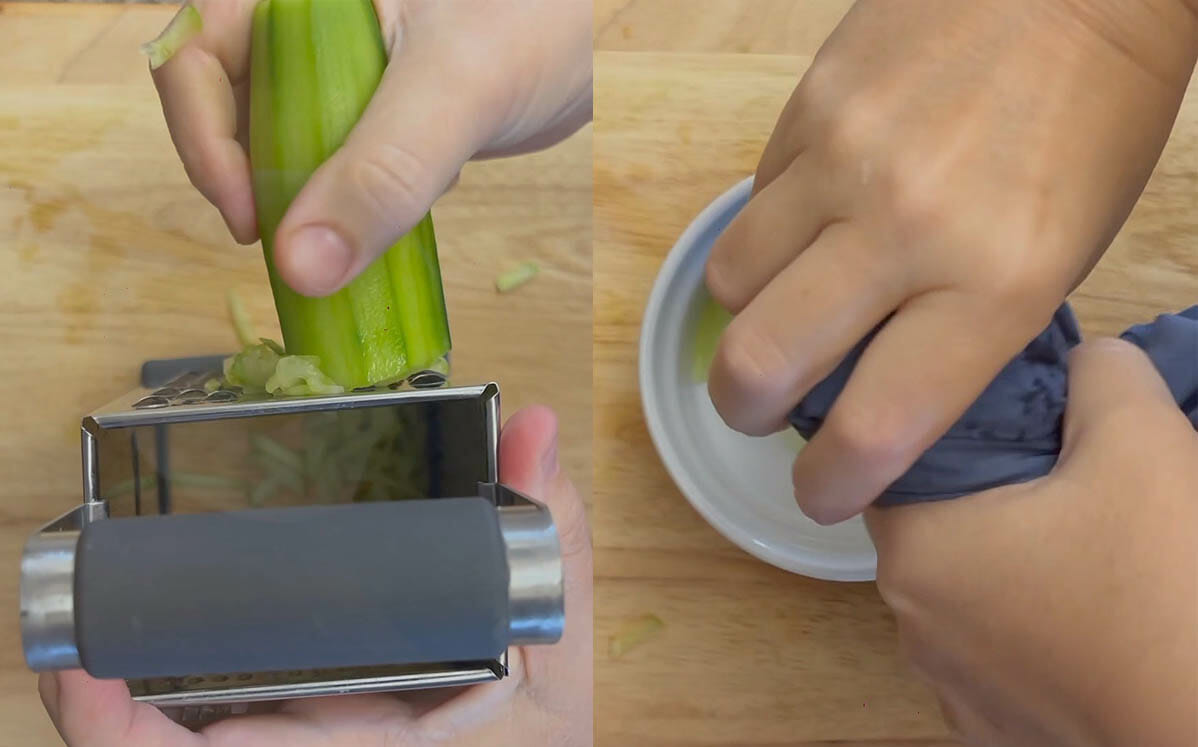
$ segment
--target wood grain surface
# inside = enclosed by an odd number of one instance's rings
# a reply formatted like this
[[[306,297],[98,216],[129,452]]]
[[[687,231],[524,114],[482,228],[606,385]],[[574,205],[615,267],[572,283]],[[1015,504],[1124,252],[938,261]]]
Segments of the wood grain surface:
[[[743,553],[709,527],[682,497],[661,465],[644,424],[637,385],[636,348],[644,304],[665,255],[691,219],[712,199],[752,171],[783,104],[820,43],[850,3],[842,0],[633,0],[596,3],[595,238],[595,337],[596,737],[599,745],[951,745],[932,697],[898,659],[892,619],[871,584],[845,585],[809,580],[772,568]],[[1170,143],[1142,200],[1104,260],[1072,299],[1087,334],[1108,334],[1198,301],[1198,104],[1191,90]],[[609,639],[628,621],[654,613],[666,623],[663,631],[617,659],[608,654]]]
[[[237,288],[262,332],[277,333],[260,247],[239,247],[229,238],[217,213],[190,187],[174,152],[138,44],[156,35],[172,14],[172,8],[0,3],[0,234],[0,413],[0,591],[0,746],[58,744],[22,659],[17,628],[17,572],[20,547],[34,528],[80,501],[79,420],[84,414],[134,387],[142,359],[226,351],[235,345],[222,305],[226,288]],[[536,156],[469,165],[458,187],[436,204],[435,213],[455,345],[455,379],[463,383],[492,379],[500,382],[506,414],[532,401],[550,403],[561,416],[562,460],[586,496],[591,488],[591,137],[589,128],[563,144]],[[538,261],[543,273],[519,291],[499,296],[492,285],[497,274],[524,260]]]

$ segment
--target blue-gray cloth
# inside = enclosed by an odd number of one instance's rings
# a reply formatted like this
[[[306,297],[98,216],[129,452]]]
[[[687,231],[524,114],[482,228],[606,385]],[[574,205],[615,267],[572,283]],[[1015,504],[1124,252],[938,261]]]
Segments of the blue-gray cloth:
[[[880,506],[955,498],[1002,485],[1028,481],[1048,474],[1055,465],[1060,450],[1067,391],[1067,360],[1070,349],[1081,342],[1080,329],[1067,303],[1057,311],[1048,327],[1005,367],[967,411],[925,454],[876,501]],[[1131,327],[1121,337],[1144,350],[1162,375],[1179,406],[1198,429],[1198,305],[1175,315],[1162,315],[1152,323]],[[849,353],[836,370],[811,390],[789,416],[790,423],[805,439],[814,436],[874,334],[870,334]]]

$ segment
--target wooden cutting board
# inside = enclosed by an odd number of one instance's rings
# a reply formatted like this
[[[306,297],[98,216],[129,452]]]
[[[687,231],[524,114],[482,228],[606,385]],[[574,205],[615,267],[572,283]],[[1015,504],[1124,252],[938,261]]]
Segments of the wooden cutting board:
[[[952,743],[930,694],[908,671],[897,655],[893,621],[871,584],[835,584],[809,580],[777,570],[746,555],[710,528],[679,493],[657,457],[644,424],[637,385],[636,348],[644,305],[663,258],[689,222],[712,199],[752,171],[785,100],[820,43],[850,3],[839,0],[635,0],[602,2],[596,5],[595,236],[595,338],[596,736],[599,745],[936,745]],[[1110,334],[1162,312],[1198,303],[1198,101],[1191,91],[1167,150],[1143,199],[1105,259],[1073,299],[1087,334]],[[609,639],[628,621],[650,612],[665,621],[665,630],[617,659],[609,655]]]
[[[172,8],[0,3],[0,178],[0,382],[0,413],[0,713],[0,745],[58,744],[23,662],[17,628],[17,572],[20,547],[37,526],[80,501],[79,421],[84,414],[136,386],[139,363],[148,358],[229,351],[235,344],[222,306],[226,288],[238,289],[262,333],[278,334],[259,247],[240,247],[229,239],[217,213],[190,187],[171,145],[138,44],[154,36],[169,19]],[[455,378],[463,383],[494,379],[501,385],[505,413],[531,402],[549,402],[561,416],[562,459],[585,495],[589,495],[591,418],[591,376],[591,149],[589,129],[542,155],[468,166],[458,188],[438,203],[435,214],[454,337]],[[538,261],[543,273],[518,291],[500,296],[492,286],[497,274],[524,260]]]

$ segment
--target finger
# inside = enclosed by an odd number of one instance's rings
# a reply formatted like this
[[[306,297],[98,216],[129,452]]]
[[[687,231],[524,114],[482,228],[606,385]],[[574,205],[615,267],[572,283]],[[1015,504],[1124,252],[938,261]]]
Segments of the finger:
[[[1063,435],[1062,463],[1069,461],[1070,455],[1089,434],[1100,430],[1121,413],[1142,422],[1149,418],[1163,428],[1176,427],[1180,432],[1193,430],[1153,363],[1141,349],[1125,341],[1116,339],[1101,339],[1085,343],[1072,350],[1070,357],[1069,388]]]
[[[572,483],[559,468],[556,418],[547,407],[528,407],[514,415],[504,427],[500,444],[500,474],[504,482],[545,503],[553,516],[559,537],[563,561],[566,624],[562,639],[554,646],[524,648],[524,661],[532,687],[561,687],[568,690],[565,680],[577,679],[579,683],[589,683],[591,670],[592,572],[591,540],[583,502]]]
[[[501,432],[499,455],[500,478],[508,485],[545,504],[553,517],[563,556],[567,606],[583,602],[574,595],[589,597],[591,586],[591,543],[584,505],[571,481],[560,470],[556,415],[548,407],[533,406],[522,409],[510,418]]]
[[[48,711],[67,745],[87,745],[91,747],[114,747],[133,744],[143,747],[203,745],[204,739],[171,721],[159,710],[149,705],[133,701],[123,680],[97,680],[82,671],[64,671],[50,675],[56,682],[41,689]]]
[[[790,164],[799,158],[803,150],[798,139],[799,130],[796,126],[800,118],[796,116],[801,105],[803,84],[801,80],[788,99],[773,129],[761,156],[754,176],[753,189],[754,196],[762,192],[789,168]]]
[[[824,177],[803,166],[809,162],[800,156],[775,180],[753,197],[713,244],[706,266],[706,285],[712,296],[720,305],[735,314],[743,310],[765,286],[814,241],[826,225]]]
[[[828,228],[815,243],[783,269],[730,324],[721,337],[707,383],[713,404],[730,427],[751,435],[767,435],[783,425],[787,414],[813,386],[832,372],[847,353],[896,307],[905,295],[905,279],[871,254],[867,242],[860,241],[849,224],[840,223]]]
[[[38,678],[38,690],[40,698],[51,720],[59,734],[65,739],[60,722],[59,689],[56,673],[41,673]]]
[[[331,744],[373,744],[382,742],[399,745],[420,744],[416,737],[416,710],[401,697],[393,694],[365,694],[322,698],[299,699],[283,703],[277,713],[238,717],[219,721],[204,728],[202,733],[212,747],[241,747],[249,745],[279,744],[294,747],[321,747]]]
[[[301,740],[313,737],[313,724],[322,725],[315,735],[325,734],[323,729],[341,724],[386,722],[393,733],[404,735],[399,744],[447,740],[460,733],[479,727],[496,718],[524,681],[525,659],[521,650],[512,648],[509,657],[509,676],[496,683],[471,687],[447,699],[436,699],[426,703],[414,703],[399,699],[363,698],[327,704],[317,701],[286,706],[285,713],[214,725],[207,732],[220,744],[239,744],[239,739],[262,734],[261,729],[267,728],[286,743],[307,744]],[[546,504],[551,512],[562,538],[563,555],[569,543],[578,541],[572,518],[575,509],[581,509],[581,502],[560,488],[562,478],[558,461],[557,420],[552,410],[544,407],[529,407],[518,412],[510,418],[501,431],[499,449],[499,475],[505,484]],[[579,572],[585,570],[589,585],[590,568],[581,569],[567,558],[567,615],[570,620],[575,613],[570,600]],[[295,721],[295,716],[305,717],[304,721]]]
[[[556,416],[551,409],[541,406],[532,406],[520,410],[509,418],[502,428],[499,447],[499,464],[500,478],[507,484],[517,490],[540,500],[550,479],[560,469],[558,461],[558,428]]]
[[[557,438],[558,430],[556,417],[550,409],[543,407],[529,407],[519,411],[509,419],[501,431],[499,451],[499,471],[501,480],[514,489],[546,503],[558,524],[559,532],[569,532],[568,527],[562,526],[559,515],[564,507],[559,494],[553,490],[553,484],[560,473]],[[464,732],[481,727],[496,718],[524,680],[525,664],[523,653],[519,648],[509,649],[509,676],[497,683],[472,687],[434,708],[419,719],[418,728],[422,737],[436,741],[446,741]]]
[[[412,727],[426,742],[443,743],[477,730],[496,720],[512,700],[525,678],[525,670],[523,650],[517,647],[509,648],[508,665],[509,676],[498,682],[473,686],[434,708],[420,718]]]
[[[152,74],[159,95],[170,134],[191,182],[220,212],[235,239],[242,243],[251,243],[258,238],[248,155],[238,139],[240,117],[233,85],[246,75],[252,3],[239,0],[234,3],[206,3],[199,6],[204,22],[204,31]]]
[[[330,698],[302,698],[282,703],[277,714],[263,715],[262,720],[285,721],[287,716],[300,716],[312,720],[318,719],[322,723],[330,725],[341,724],[353,725],[366,721],[400,721],[413,719],[419,712],[407,696],[385,693],[342,696]],[[425,691],[415,691],[414,696]],[[243,723],[252,719],[240,719]]]
[[[453,46],[440,50],[436,36],[401,49],[388,65],[379,89],[343,146],[315,172],[286,213],[276,235],[275,260],[283,279],[299,293],[321,297],[340,289],[421,220],[435,199],[446,190],[463,165],[485,141],[487,112],[473,93],[480,83],[466,79],[452,59]]]
[[[921,295],[903,305],[871,341],[818,432],[796,457],[793,476],[796,499],[806,514],[821,524],[840,522],[861,512],[918,459],[965,411],[1027,340],[1016,324],[983,323],[995,318],[999,310],[985,308],[960,292],[940,291]]]

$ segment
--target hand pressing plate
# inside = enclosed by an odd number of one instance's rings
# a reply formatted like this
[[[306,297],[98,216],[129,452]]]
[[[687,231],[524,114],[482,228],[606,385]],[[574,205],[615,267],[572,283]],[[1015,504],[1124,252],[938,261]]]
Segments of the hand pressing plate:
[[[763,438],[746,437],[725,425],[709,400],[705,379],[695,362],[704,358],[705,333],[710,333],[711,302],[703,285],[704,267],[712,243],[750,198],[752,180],[747,178],[710,204],[685,231],[668,256],[656,280],[642,323],[639,357],[639,380],[644,411],[654,445],[675,483],[698,512],[725,537],[750,554],[779,568],[809,577],[835,581],[870,581],[876,577],[876,554],[861,517],[825,528],[804,516],[794,500],[790,479],[792,460],[804,441],[794,431]]]

